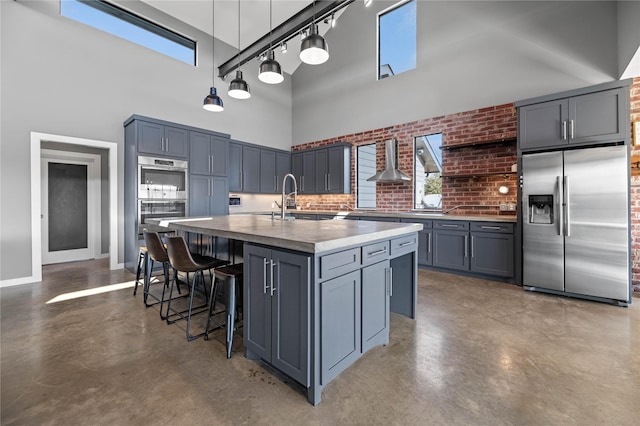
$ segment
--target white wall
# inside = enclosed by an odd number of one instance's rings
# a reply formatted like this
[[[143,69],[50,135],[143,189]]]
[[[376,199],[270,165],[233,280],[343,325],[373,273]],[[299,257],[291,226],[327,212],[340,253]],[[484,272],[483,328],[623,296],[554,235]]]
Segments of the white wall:
[[[418,1],[417,69],[376,82],[376,14],[396,1],[376,1],[367,9],[360,0],[349,6],[335,27],[326,34],[330,49],[330,61],[318,66],[301,65],[293,76],[293,145],[392,125],[495,105],[614,80],[618,78],[617,37],[617,2],[548,2]]]
[[[618,53],[619,75],[623,78],[640,76],[640,1],[618,1]]]
[[[264,85],[258,81],[255,61],[244,66],[245,76],[251,86],[253,97],[245,102],[226,97],[226,83],[217,78],[216,85],[225,102],[225,111],[217,115],[204,111],[201,106],[212,82],[210,37],[139,2],[123,2],[128,8],[138,8],[155,20],[199,41],[199,67],[191,66],[60,16],[58,0],[37,1],[0,1],[1,100],[0,147],[0,280],[31,276],[31,252],[29,143],[31,131],[115,142],[121,147],[118,162],[120,243],[118,249],[119,262],[123,262],[123,140],[124,136],[123,121],[132,114],[140,114],[231,134],[232,138],[288,150],[291,145],[291,79],[286,75],[284,84],[276,86]],[[216,64],[220,65],[236,51],[229,46],[216,42]]]

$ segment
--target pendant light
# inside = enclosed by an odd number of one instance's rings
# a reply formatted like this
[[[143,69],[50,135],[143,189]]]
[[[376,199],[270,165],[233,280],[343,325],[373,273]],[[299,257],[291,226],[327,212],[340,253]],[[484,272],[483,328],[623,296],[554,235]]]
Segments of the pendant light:
[[[249,86],[247,82],[243,78],[242,72],[239,68],[236,72],[236,77],[230,82],[228,92],[229,96],[238,99],[247,99],[251,97]],[[240,66],[240,0],[238,0],[238,69]]]
[[[305,63],[313,65],[321,64],[327,61],[329,57],[328,49],[328,45],[323,37],[318,34],[318,27],[315,21],[315,0],[312,4],[313,10],[313,15],[312,22],[309,29],[309,35],[305,37],[301,44],[300,59]]]
[[[259,75],[258,77],[262,82],[270,84],[276,84],[281,83],[284,79],[280,64],[275,60],[271,42],[272,42],[272,0],[270,0],[270,22],[269,45],[269,49],[267,53],[267,59],[260,64],[259,71]]]
[[[213,66],[212,86],[210,89],[210,94],[205,97],[203,104],[203,108],[208,111],[219,112],[224,110],[223,102],[221,98],[217,95],[217,91],[215,87],[215,58],[214,54],[215,40],[215,34],[214,30],[215,24],[215,15],[214,11],[215,5],[215,0],[212,0],[212,68]]]

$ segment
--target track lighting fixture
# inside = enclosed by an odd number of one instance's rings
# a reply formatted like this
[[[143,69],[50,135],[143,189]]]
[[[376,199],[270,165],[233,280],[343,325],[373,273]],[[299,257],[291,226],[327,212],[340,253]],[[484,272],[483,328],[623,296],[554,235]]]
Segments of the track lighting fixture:
[[[215,49],[214,51],[215,43],[215,34],[214,29],[215,15],[214,11],[215,5],[215,0],[212,0],[212,68],[213,66],[212,86],[210,89],[210,94],[204,98],[203,104],[203,108],[208,111],[219,112],[224,110],[223,102],[221,98],[217,95],[217,90],[215,87]]]
[[[247,82],[243,78],[242,72],[239,68],[236,72],[236,78],[231,81],[229,85],[228,94],[232,97],[238,99],[247,99],[251,97],[249,86]],[[240,66],[239,58],[240,56],[240,0],[238,0],[238,69]]]
[[[310,27],[309,35],[304,39],[301,45],[300,59],[305,63],[313,65],[321,64],[327,61],[329,57],[328,46],[324,38],[318,34],[318,28],[317,24],[312,24]]]
[[[270,35],[269,49],[267,53],[267,59],[260,64],[258,78],[263,82],[270,84],[276,84],[281,83],[284,79],[280,64],[275,60],[275,56],[271,46],[272,28],[272,1],[270,0]]]

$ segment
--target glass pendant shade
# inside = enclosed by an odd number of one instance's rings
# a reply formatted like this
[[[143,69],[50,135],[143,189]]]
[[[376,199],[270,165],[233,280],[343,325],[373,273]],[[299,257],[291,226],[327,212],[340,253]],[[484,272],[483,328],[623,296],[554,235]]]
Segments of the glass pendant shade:
[[[321,64],[327,61],[329,57],[328,45],[323,37],[318,34],[318,28],[316,24],[312,24],[310,28],[310,33],[302,42],[301,46],[300,59],[305,63],[313,65]]]
[[[232,80],[229,85],[228,95],[234,98],[239,99],[247,99],[251,97],[249,86],[247,82],[243,79],[243,75],[241,70],[237,70],[235,79]]]
[[[211,87],[209,95],[205,97],[203,104],[203,108],[208,111],[219,112],[224,110],[223,102],[221,98],[217,95],[217,91],[215,87]]]
[[[259,68],[259,80],[265,83],[272,84],[276,84],[281,83],[284,79],[281,68],[280,64],[274,59],[274,54],[272,50],[267,53],[267,59],[262,62]]]

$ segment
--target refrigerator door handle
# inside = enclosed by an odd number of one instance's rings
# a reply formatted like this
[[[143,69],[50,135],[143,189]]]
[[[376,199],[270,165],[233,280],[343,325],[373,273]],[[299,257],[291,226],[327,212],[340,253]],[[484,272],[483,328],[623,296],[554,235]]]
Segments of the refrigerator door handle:
[[[564,193],[565,191],[564,201],[565,205],[563,209],[564,213],[565,227],[565,236],[568,237],[570,236],[570,227],[571,223],[570,216],[570,198],[569,177],[564,175]]]
[[[555,214],[557,225],[557,235],[562,236],[564,231],[563,226],[564,217],[563,208],[561,197],[560,185],[560,176],[556,176],[556,183],[554,187],[554,195],[556,202],[557,207],[558,211],[556,216]]]

